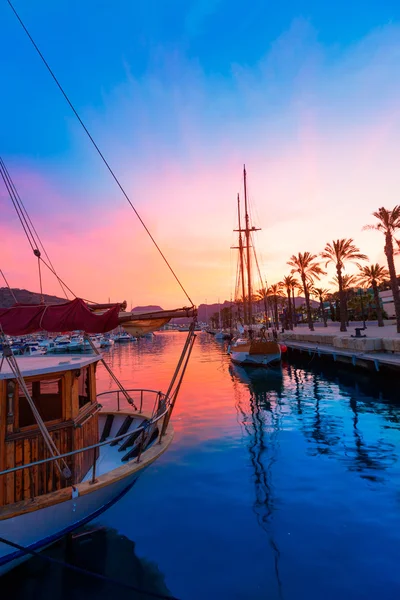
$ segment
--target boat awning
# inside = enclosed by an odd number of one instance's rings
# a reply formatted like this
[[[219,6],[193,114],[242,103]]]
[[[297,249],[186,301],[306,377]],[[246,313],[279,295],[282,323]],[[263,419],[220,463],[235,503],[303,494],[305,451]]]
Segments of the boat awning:
[[[63,332],[79,330],[89,333],[103,333],[116,328],[119,324],[119,313],[122,305],[118,304],[100,314],[94,313],[82,299],[77,298],[68,302],[55,305],[17,305],[7,308],[0,309],[0,324],[4,333],[12,336],[29,334],[40,331],[57,332]]]
[[[67,332],[79,330],[91,334],[104,333],[112,330],[121,325],[130,333],[137,335],[156,330],[173,318],[193,317],[197,314],[194,307],[171,310],[142,313],[123,312],[124,304],[116,304],[105,310],[103,305],[87,305],[84,300],[77,298],[75,300],[55,305],[17,305],[7,308],[0,308],[0,325],[4,333],[11,336],[26,335],[40,331],[55,332]],[[99,307],[104,309],[99,313]]]

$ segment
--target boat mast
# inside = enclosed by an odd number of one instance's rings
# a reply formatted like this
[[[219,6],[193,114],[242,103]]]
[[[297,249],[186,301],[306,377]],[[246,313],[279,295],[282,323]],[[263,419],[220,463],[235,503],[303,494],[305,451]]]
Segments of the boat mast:
[[[239,238],[239,252],[240,270],[242,287],[243,309],[243,322],[246,323],[246,310],[245,295],[246,297],[245,289],[244,268],[243,251],[242,232],[241,227],[240,204],[240,197],[238,193],[237,197],[238,207],[238,216]]]
[[[248,317],[249,333],[251,338],[252,333],[251,329],[252,321],[252,295],[251,272],[251,258],[250,247],[251,241],[250,237],[251,231],[249,219],[248,209],[247,194],[247,190],[246,169],[244,164],[243,172],[244,184],[245,217],[245,231],[246,239],[247,261],[247,273],[248,295]]]

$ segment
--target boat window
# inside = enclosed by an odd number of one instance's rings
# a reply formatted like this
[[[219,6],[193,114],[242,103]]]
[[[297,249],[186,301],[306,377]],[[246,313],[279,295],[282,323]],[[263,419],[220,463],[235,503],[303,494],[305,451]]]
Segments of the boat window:
[[[80,409],[87,404],[91,402],[90,393],[90,388],[89,369],[87,367],[80,369],[80,374],[78,380],[79,407]]]
[[[30,395],[38,411],[44,422],[62,419],[62,378],[55,379],[29,382],[26,384]],[[36,425],[36,421],[26,398],[21,388],[18,386],[19,404],[19,427],[26,427]]]

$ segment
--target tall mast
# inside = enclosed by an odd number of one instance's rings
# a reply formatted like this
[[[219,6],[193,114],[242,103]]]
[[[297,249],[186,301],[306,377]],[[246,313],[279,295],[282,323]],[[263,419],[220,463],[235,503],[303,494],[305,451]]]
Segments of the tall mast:
[[[250,246],[251,240],[250,236],[251,232],[248,210],[247,194],[247,190],[246,169],[244,164],[243,172],[244,184],[245,217],[245,233],[246,239],[247,261],[247,273],[248,295],[248,322],[250,334],[251,336],[252,314],[252,295],[251,272],[251,257]]]
[[[243,309],[243,320],[246,324],[246,305],[245,298],[246,294],[245,289],[244,268],[243,251],[242,232],[241,227],[240,202],[240,197],[238,193],[237,197],[238,207],[238,216],[239,238],[239,255],[241,279],[242,287]]]

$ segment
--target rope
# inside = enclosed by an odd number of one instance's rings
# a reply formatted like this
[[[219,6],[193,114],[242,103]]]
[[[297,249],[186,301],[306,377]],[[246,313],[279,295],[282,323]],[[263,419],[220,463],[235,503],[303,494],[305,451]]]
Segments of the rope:
[[[68,296],[59,277],[55,272],[55,270],[50,258],[35,227],[23,202],[13,181],[5,165],[4,161],[0,157],[0,163],[4,170],[7,174],[9,179],[10,184],[22,210],[34,233],[39,244],[52,268],[54,273],[58,280],[61,288],[67,300]]]
[[[0,272],[11,294],[12,295],[15,302],[16,304],[17,302],[17,300],[13,290],[12,289],[9,284],[2,270],[0,268]]]
[[[137,411],[137,408],[133,400],[118,379],[104,359],[102,355],[94,345],[89,335],[86,332],[84,335],[84,339],[86,339],[90,345],[94,353],[99,356],[102,363],[106,369],[125,397],[128,403]]]
[[[15,209],[26,236],[33,252],[35,251],[35,247],[32,241],[32,237],[30,235],[29,226],[27,226],[26,221],[20,213],[20,209],[17,203],[11,186],[10,185],[7,171],[4,171],[2,160],[0,163],[0,170],[3,180]]]
[[[41,270],[40,260],[40,256],[38,256],[38,264],[39,282],[40,288],[41,304],[45,303],[44,302],[43,293],[42,279]]]
[[[55,565],[63,567],[84,575],[95,578],[99,580],[137,592],[137,593],[162,600],[177,600],[179,599],[173,596],[169,596],[155,592],[147,591],[137,587],[131,584],[120,581],[102,574],[93,572],[83,568],[43,554],[20,545],[3,537],[0,537],[0,543],[2,543],[18,550],[25,554],[34,556]]]
[[[125,198],[128,202],[143,227],[161,256],[170,271],[192,306],[194,306],[193,302],[164,254],[152,235],[133,204],[125,190],[98,146],[60,83],[26,27],[12,4],[11,0],[7,0],[10,7],[44,64],[60,91],[87,135],[90,141],[114,180]]]
[[[65,286],[76,298],[76,295],[68,288],[57,274],[44,246],[21,199],[9,172],[2,158],[0,156],[0,172],[5,185],[25,234],[33,252],[36,257],[43,262],[56,277],[65,296],[68,300],[68,296],[64,288]],[[51,266],[51,269],[41,257],[41,253],[38,246],[40,245],[45,255]],[[38,264],[39,274],[39,281],[41,286],[41,279],[40,264]],[[43,297],[42,288],[41,290],[41,294]]]

